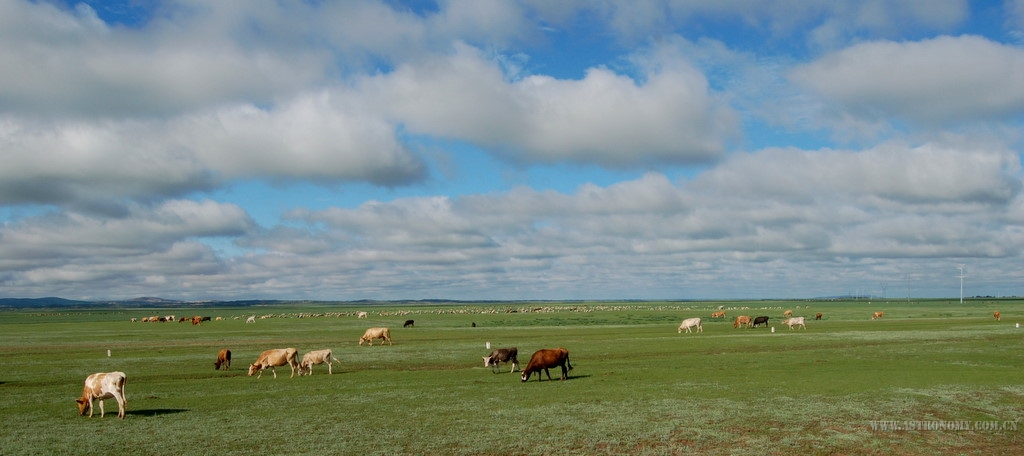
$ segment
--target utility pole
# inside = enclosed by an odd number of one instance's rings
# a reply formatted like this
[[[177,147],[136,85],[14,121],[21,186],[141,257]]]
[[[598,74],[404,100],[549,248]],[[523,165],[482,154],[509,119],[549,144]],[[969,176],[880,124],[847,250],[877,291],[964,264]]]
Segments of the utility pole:
[[[960,271],[960,304],[963,304],[963,288],[964,270],[965,266],[964,264],[960,264],[959,263],[958,268]]]

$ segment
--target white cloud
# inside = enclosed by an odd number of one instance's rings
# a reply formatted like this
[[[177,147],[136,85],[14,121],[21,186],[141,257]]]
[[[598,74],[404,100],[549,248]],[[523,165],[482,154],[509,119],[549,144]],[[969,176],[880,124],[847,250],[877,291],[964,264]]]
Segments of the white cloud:
[[[613,167],[632,167],[657,163],[699,163],[714,160],[724,152],[726,140],[735,133],[736,115],[710,93],[703,75],[682,61],[664,63],[642,83],[604,68],[590,68],[582,80],[565,80],[544,76],[530,76],[514,81],[507,80],[496,64],[483,58],[477,50],[461,45],[450,56],[400,66],[393,73],[365,80],[360,84],[381,107],[414,132],[467,140],[485,147],[514,162],[537,163],[571,162]]]
[[[922,41],[901,43],[885,41],[859,44],[825,56],[814,62],[796,67],[791,74],[792,79],[828,100],[837,102],[846,111],[860,117],[873,118],[893,116],[913,122],[926,124],[1012,118],[1024,114],[1024,58],[1024,50],[973,36],[948,37],[944,36]]]

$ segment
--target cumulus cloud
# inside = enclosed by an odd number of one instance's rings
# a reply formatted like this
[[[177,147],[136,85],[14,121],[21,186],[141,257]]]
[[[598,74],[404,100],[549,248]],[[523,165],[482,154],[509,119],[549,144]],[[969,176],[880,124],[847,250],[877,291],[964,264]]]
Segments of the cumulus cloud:
[[[476,49],[460,44],[451,55],[399,66],[393,73],[366,79],[360,85],[402,124],[414,132],[468,140],[488,148],[508,160],[521,163],[584,163],[616,168],[661,163],[687,164],[708,162],[720,157],[737,124],[735,114],[710,92],[703,75],[684,62],[663,63],[642,82],[604,68],[590,68],[581,80],[567,80],[538,75],[508,81],[497,64],[484,58]]]
[[[944,123],[1020,116],[1024,111],[1024,86],[1018,82],[1024,79],[1024,50],[975,36],[941,37],[916,42],[875,41],[856,45],[825,56],[811,63],[794,68],[791,75],[793,81],[819,94],[827,100],[836,102],[846,111],[860,117],[875,118],[893,116],[917,123]]]

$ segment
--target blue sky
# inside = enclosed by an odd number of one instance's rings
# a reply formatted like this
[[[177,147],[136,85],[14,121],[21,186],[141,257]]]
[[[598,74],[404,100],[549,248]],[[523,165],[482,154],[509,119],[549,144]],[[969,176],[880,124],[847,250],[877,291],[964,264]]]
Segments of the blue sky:
[[[842,295],[959,297],[961,264],[965,266],[965,295],[1024,296],[1024,203],[1021,167],[1024,127],[1024,1],[768,0],[508,1],[503,0],[292,2],[260,1],[0,1],[0,236],[0,297],[227,299],[677,299],[800,298]]]

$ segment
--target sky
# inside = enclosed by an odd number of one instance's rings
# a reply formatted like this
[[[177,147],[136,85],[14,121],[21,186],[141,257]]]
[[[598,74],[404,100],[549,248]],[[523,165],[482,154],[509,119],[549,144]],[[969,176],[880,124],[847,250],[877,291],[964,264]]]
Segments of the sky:
[[[150,296],[189,301],[260,299],[313,300],[396,300],[793,299],[854,295],[888,299],[963,296],[1024,296],[1024,203],[1021,162],[1024,145],[1024,0],[530,0],[346,1],[202,0],[0,1],[0,297],[106,300]]]

